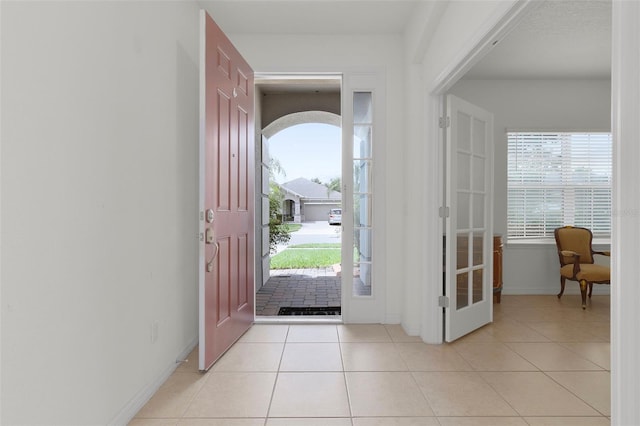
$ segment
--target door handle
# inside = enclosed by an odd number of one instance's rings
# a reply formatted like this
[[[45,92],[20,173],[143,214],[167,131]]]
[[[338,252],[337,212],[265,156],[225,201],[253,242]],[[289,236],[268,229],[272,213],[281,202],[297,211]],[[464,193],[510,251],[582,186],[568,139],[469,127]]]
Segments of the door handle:
[[[213,228],[206,228],[205,233],[205,244],[215,244],[215,251],[211,259],[207,261],[206,268],[207,272],[213,272],[213,263],[218,254],[219,250],[219,244],[215,240],[214,232]]]
[[[219,252],[219,244],[216,242],[214,242],[215,246],[215,251],[211,259],[207,262],[206,266],[206,270],[207,272],[211,272],[213,271],[214,261],[216,258]]]

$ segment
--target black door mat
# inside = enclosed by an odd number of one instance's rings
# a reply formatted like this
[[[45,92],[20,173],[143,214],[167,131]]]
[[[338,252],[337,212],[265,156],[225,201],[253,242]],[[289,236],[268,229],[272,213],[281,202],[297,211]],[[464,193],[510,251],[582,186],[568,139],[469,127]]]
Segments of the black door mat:
[[[341,307],[281,307],[278,312],[278,316],[326,316],[341,315]]]

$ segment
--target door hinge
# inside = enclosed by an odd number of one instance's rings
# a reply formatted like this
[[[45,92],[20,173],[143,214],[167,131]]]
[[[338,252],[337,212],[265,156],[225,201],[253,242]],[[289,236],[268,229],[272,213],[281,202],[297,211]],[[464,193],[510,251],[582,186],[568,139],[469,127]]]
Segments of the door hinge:
[[[447,308],[449,307],[449,297],[445,296],[439,296],[438,302],[438,306],[440,307]]]
[[[439,216],[443,218],[449,217],[449,207],[440,207],[439,210]]]
[[[439,127],[442,128],[448,128],[450,125],[450,117],[440,117],[439,120]]]

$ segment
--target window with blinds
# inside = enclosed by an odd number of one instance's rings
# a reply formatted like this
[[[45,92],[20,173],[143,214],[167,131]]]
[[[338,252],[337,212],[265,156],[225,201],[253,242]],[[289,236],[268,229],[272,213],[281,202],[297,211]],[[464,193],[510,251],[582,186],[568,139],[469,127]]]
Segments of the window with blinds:
[[[611,232],[611,187],[612,165],[612,139],[609,133],[508,132],[508,239],[536,239],[552,237],[555,228],[566,225],[581,226],[591,229],[594,236],[609,237]]]

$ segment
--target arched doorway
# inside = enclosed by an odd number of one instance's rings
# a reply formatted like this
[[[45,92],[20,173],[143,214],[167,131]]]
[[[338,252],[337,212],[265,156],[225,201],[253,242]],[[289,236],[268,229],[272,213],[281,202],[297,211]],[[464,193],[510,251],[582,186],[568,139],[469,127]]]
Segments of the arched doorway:
[[[270,123],[263,131],[263,163],[269,170],[261,174],[263,181],[260,187],[268,191],[269,205],[277,204],[283,207],[279,215],[284,223],[280,226],[290,227],[291,232],[289,241],[270,248],[268,253],[262,253],[263,287],[257,290],[256,301],[256,315],[265,317],[288,315],[314,316],[339,314],[341,306],[340,260],[341,256],[341,226],[329,223],[329,212],[341,208],[341,139],[340,116],[326,111],[304,111],[285,115]],[[280,200],[274,200],[274,190]],[[274,228],[270,219],[270,234]],[[265,185],[266,177],[270,181]]]

